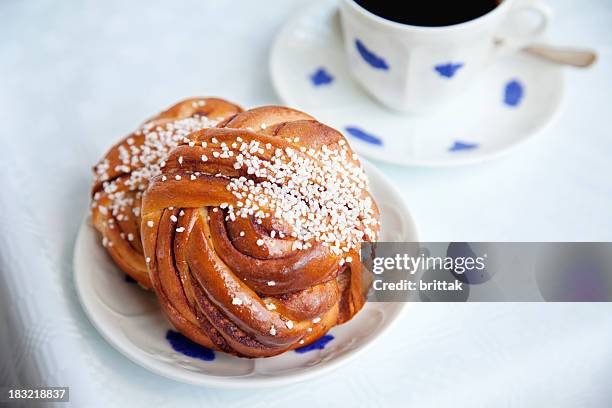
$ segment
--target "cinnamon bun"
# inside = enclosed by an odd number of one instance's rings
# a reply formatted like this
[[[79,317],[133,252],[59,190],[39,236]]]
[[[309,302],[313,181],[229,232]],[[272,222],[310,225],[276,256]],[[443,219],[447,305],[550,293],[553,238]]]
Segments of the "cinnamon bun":
[[[263,107],[239,113],[218,127],[198,130],[178,142],[157,174],[152,177],[142,198],[141,227],[142,244],[151,284],[166,315],[178,331],[203,346],[244,357],[268,357],[305,345],[323,336],[331,327],[351,319],[365,303],[360,250],[361,242],[377,240],[380,225],[378,208],[368,189],[367,176],[342,134],[304,113],[284,107]]]
[[[123,139],[111,148],[94,168],[95,179],[92,189],[91,211],[93,224],[102,236],[102,243],[116,264],[126,273],[147,289],[151,286],[144,258],[140,235],[141,213],[141,200],[143,192],[148,186],[149,180],[162,172],[169,151],[183,141],[192,132],[222,124],[236,114],[242,111],[240,107],[224,100],[215,98],[191,98],[178,103],[145,122],[134,132]]]

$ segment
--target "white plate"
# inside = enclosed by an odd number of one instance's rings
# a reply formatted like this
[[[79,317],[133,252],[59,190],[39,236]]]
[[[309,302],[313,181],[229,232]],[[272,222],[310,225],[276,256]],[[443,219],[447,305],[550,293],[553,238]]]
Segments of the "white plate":
[[[561,106],[564,84],[561,67],[519,54],[498,61],[484,72],[478,82],[459,99],[435,114],[424,116],[409,115],[387,109],[368,96],[351,78],[345,58],[337,13],[337,1],[323,1],[295,13],[295,17],[286,23],[277,36],[271,53],[270,70],[273,83],[280,97],[287,105],[306,111],[321,121],[343,131],[352,142],[353,149],[362,155],[379,160],[404,165],[443,166],[473,163],[493,158],[508,151],[533,135],[551,120]]]
[[[333,328],[329,333],[333,338],[323,348],[301,353],[291,351],[275,357],[262,359],[248,359],[235,357],[219,352],[200,350],[187,343],[188,352],[201,352],[204,358],[215,357],[212,361],[190,357],[174,349],[166,337],[171,327],[163,315],[153,294],[126,280],[125,276],[113,263],[100,244],[98,234],[85,218],[77,238],[74,257],[74,271],[75,285],[82,305],[93,324],[107,341],[131,360],[152,371],[168,378],[192,384],[232,388],[281,385],[304,380],[324,373],[355,357],[383,333],[388,330],[404,308],[405,303],[368,303],[349,323]],[[418,241],[415,224],[399,192],[373,165],[364,161],[364,166],[369,177],[371,190],[380,208],[382,220],[381,238],[385,241]],[[179,342],[184,342],[186,338],[174,333]]]

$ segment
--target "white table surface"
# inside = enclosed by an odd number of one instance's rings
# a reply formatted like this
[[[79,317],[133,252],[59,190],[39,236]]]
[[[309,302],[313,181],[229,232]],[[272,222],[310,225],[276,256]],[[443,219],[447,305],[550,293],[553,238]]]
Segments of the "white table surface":
[[[279,102],[269,80],[267,62],[270,43],[282,22],[309,0],[232,1],[214,0],[167,1],[31,1],[3,0],[0,9],[0,384],[41,384],[70,386],[73,406],[191,407],[326,406],[335,402],[360,406],[436,406],[597,407],[612,406],[612,304],[414,304],[396,329],[378,343],[372,352],[327,376],[308,383],[273,389],[230,391],[192,387],[161,378],[128,361],[101,338],[87,320],[75,296],[71,263],[76,230],[87,207],[92,165],[110,145],[151,114],[181,98],[193,95],[220,95],[248,107]],[[612,110],[609,96],[612,91],[612,1],[550,0],[556,11],[549,38],[559,44],[592,46],[601,56],[596,66],[588,71],[568,70],[565,108],[554,125],[507,157],[488,163],[466,167],[432,170],[377,164],[402,190],[417,221],[423,240],[612,241]]]

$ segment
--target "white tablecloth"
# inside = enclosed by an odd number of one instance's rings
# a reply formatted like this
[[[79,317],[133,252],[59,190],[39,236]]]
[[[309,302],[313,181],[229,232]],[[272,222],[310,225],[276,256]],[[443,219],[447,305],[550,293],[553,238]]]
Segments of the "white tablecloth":
[[[240,1],[36,1],[4,0],[0,10],[0,384],[44,384],[70,387],[73,406],[185,406],[329,406],[333,401],[362,406],[435,406],[600,407],[612,405],[612,304],[414,304],[396,329],[377,344],[372,352],[331,374],[306,384],[256,391],[228,391],[193,387],[166,380],[126,360],[97,334],[80,308],[73,285],[71,260],[76,231],[89,202],[90,168],[110,144],[160,108],[189,95],[221,95],[248,107],[279,102],[271,86],[267,64],[269,45],[281,23],[308,0]],[[403,190],[425,241],[476,240],[612,241],[612,144],[610,96],[612,89],[612,1],[550,0],[557,13],[549,37],[557,44],[594,46],[601,56],[597,66],[587,71],[567,70],[566,106],[554,125],[507,157],[486,164],[438,170],[379,166]]]

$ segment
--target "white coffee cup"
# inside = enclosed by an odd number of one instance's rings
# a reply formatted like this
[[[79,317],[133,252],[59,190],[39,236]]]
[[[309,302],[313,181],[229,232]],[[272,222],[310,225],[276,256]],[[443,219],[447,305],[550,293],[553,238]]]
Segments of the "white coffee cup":
[[[398,23],[373,14],[359,5],[353,0],[341,0],[340,12],[346,51],[351,72],[356,80],[372,95],[386,106],[402,111],[413,112],[429,112],[454,99],[466,89],[488,64],[498,57],[518,50],[531,42],[546,30],[551,16],[549,8],[538,0],[502,0],[498,6],[486,14],[466,22],[448,26],[426,27]],[[538,14],[538,21],[535,25],[517,21],[524,11]]]

